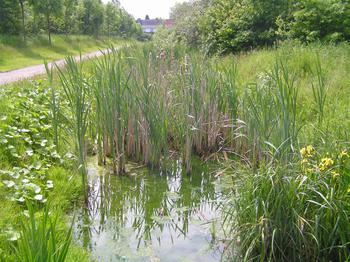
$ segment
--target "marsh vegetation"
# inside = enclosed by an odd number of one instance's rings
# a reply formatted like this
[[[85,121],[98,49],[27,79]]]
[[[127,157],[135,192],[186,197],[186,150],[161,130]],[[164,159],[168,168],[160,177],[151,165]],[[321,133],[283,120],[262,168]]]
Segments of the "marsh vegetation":
[[[66,58],[67,69],[48,70],[48,81],[35,81],[1,89],[0,138],[1,166],[1,196],[8,214],[0,215],[1,237],[0,254],[7,260],[15,259],[17,252],[30,249],[30,245],[23,246],[16,233],[29,234],[33,228],[6,224],[14,210],[23,210],[26,203],[36,203],[35,208],[45,216],[47,201],[61,221],[57,226],[35,226],[37,231],[47,230],[52,234],[47,244],[48,251],[56,231],[61,232],[57,238],[60,253],[64,254],[70,239],[69,223],[64,223],[65,213],[77,214],[77,222],[73,225],[74,241],[66,259],[87,259],[87,255],[79,246],[86,247],[97,260],[106,255],[114,259],[129,259],[164,258],[164,252],[172,247],[185,250],[186,245],[204,245],[212,251],[206,253],[208,260],[268,260],[272,261],[329,260],[343,261],[349,258],[349,240],[348,219],[350,208],[348,109],[349,61],[350,51],[347,44],[305,46],[293,43],[286,43],[275,49],[264,49],[234,56],[218,57],[205,57],[182,46],[162,48],[149,44],[111,48],[104,56],[93,61],[78,63],[72,58]],[[107,239],[112,248],[108,250],[99,248]],[[182,254],[190,256],[202,248],[197,247]],[[198,236],[198,242],[188,243],[193,236]],[[126,240],[132,246],[122,246]],[[206,225],[198,230],[198,224]],[[72,203],[77,205],[72,211]]]

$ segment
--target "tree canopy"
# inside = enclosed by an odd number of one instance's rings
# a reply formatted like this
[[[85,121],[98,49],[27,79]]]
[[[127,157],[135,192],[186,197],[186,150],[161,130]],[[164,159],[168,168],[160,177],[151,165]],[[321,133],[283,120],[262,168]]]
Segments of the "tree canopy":
[[[305,43],[316,41],[350,41],[350,0],[196,0],[175,5],[170,15],[175,20],[175,27],[169,35],[173,36],[175,41],[184,43],[191,47],[199,47],[208,53],[225,53],[251,49],[256,47],[272,45],[277,41],[289,39],[296,39]]]
[[[82,34],[98,36],[103,35],[122,37],[135,37],[141,34],[141,29],[132,16],[121,7],[119,1],[113,0],[105,4],[100,0],[0,0],[0,34],[17,34],[32,35],[47,31],[50,40],[50,33],[63,34]]]

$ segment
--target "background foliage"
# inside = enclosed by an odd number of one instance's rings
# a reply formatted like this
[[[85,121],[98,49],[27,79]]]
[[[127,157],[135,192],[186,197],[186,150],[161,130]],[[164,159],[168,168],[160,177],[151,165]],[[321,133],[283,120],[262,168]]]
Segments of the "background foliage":
[[[168,34],[176,40],[193,48],[198,46],[207,53],[228,53],[251,49],[263,46],[270,46],[278,41],[290,39],[296,40],[306,43],[317,41],[333,42],[346,41],[350,40],[350,0],[304,0],[300,1],[294,0],[198,0],[178,4],[173,8],[171,16],[175,21],[175,28]]]
[[[62,0],[58,1],[46,0],[0,0],[0,34],[14,34],[33,35],[39,34],[45,32],[60,34],[82,34],[98,36],[103,35],[122,37],[134,37],[141,34],[141,29],[132,16],[125,11],[120,5],[118,1],[114,0],[106,4],[99,0]],[[21,10],[21,3],[23,3],[23,17]]]

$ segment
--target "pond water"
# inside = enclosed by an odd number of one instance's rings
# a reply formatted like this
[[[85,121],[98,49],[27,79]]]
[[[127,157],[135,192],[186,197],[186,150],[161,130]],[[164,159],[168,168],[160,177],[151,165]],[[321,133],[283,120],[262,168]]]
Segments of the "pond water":
[[[80,209],[74,231],[75,239],[82,245],[91,252],[94,258],[99,261],[199,261],[203,262],[210,261],[220,261],[222,251],[215,244],[215,230],[219,215],[217,203],[221,196],[220,189],[218,182],[209,172],[207,168],[197,166],[191,176],[182,175],[181,164],[175,160],[167,172],[154,171],[142,169],[135,169],[131,175],[119,177],[107,174],[105,170],[92,165],[88,166],[89,188],[88,204]]]

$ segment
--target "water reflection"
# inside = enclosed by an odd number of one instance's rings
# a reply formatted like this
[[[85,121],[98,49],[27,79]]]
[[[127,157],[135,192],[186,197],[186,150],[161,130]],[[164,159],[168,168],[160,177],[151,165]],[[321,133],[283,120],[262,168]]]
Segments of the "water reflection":
[[[89,166],[89,199],[87,207],[81,209],[75,231],[75,236],[85,248],[89,249],[99,261],[216,261],[220,260],[220,252],[215,252],[210,246],[213,239],[212,228],[217,216],[216,201],[221,195],[213,177],[209,175],[207,170],[200,168],[190,176],[182,175],[181,166],[176,160],[168,172],[161,173],[147,170],[138,170],[130,176],[121,177],[105,174],[103,170],[93,166]]]

